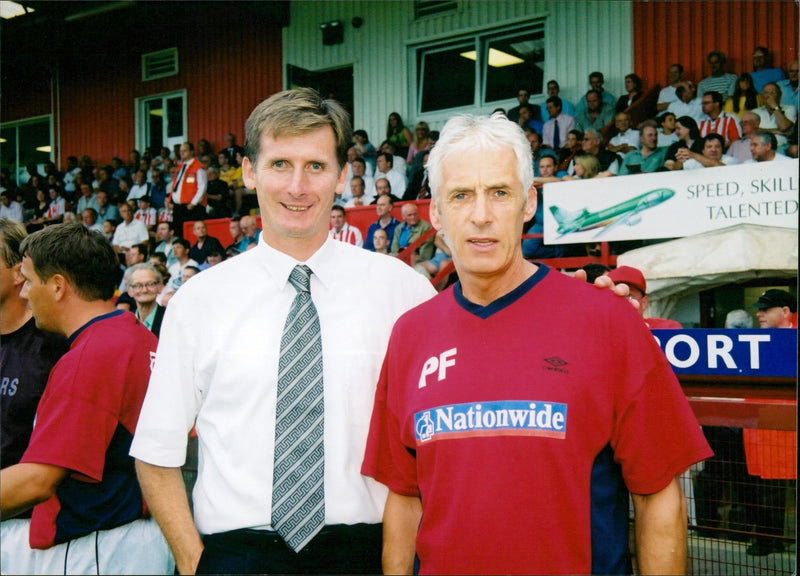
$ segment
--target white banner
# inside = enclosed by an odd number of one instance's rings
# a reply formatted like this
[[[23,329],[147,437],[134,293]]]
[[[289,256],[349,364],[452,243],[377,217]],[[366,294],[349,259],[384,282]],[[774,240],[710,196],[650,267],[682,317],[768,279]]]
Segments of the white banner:
[[[797,160],[765,162],[685,171],[664,172],[551,183],[544,186],[544,240],[546,244],[564,244],[588,242],[682,237],[745,223],[798,229],[798,164]]]

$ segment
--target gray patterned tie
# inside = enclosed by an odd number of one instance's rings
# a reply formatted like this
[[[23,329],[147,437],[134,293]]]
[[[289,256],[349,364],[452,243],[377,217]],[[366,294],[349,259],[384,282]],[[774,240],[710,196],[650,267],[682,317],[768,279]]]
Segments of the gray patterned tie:
[[[312,272],[307,266],[297,265],[288,279],[297,291],[283,330],[280,351],[277,398],[272,507],[272,526],[295,552],[299,552],[323,527],[325,518],[324,495],[324,458],[323,443],[324,421],[322,348],[319,318],[310,293],[310,276]]]

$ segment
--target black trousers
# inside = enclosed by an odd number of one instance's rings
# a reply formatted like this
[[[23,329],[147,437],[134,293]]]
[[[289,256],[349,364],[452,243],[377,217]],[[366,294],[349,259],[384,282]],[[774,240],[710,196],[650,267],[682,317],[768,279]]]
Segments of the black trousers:
[[[176,235],[181,238],[185,238],[184,229],[184,223],[190,221],[205,220],[207,214],[204,206],[196,206],[191,210],[188,209],[188,205],[180,204],[175,204],[173,210],[173,222]]]
[[[276,532],[245,529],[203,536],[205,547],[197,568],[197,574],[287,574],[298,573],[331,574],[343,573],[358,574],[382,574],[381,558],[382,550],[382,524],[326,525],[299,553],[294,552]]]

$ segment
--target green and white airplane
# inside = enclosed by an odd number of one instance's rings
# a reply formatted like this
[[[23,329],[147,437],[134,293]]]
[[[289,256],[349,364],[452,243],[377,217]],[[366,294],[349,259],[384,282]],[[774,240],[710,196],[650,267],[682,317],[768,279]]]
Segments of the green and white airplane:
[[[554,205],[549,208],[558,223],[557,231],[561,237],[566,234],[602,227],[603,229],[594,236],[595,238],[622,224],[632,226],[638,224],[641,220],[641,212],[664,202],[675,195],[675,191],[667,188],[653,190],[610,207],[594,212],[589,212],[585,207],[582,211],[567,212]]]

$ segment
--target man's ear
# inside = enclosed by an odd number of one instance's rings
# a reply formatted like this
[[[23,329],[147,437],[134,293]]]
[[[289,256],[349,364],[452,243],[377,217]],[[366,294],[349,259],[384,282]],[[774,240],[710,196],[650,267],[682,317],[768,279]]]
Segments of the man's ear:
[[[340,170],[335,189],[335,193],[339,196],[343,195],[347,181],[348,169],[346,163],[345,166],[342,168]]]
[[[21,262],[18,263],[11,267],[10,271],[12,278],[12,282],[15,287],[19,286],[25,282],[25,280],[21,273]]]
[[[51,290],[54,300],[59,301],[63,300],[66,296],[68,289],[70,288],[69,283],[66,277],[60,274],[54,274],[47,282],[48,288]]]
[[[535,215],[538,201],[538,191],[532,183],[528,191],[528,198],[527,205],[524,210],[524,221],[527,222],[531,220]]]
[[[438,208],[436,205],[434,197],[432,195],[429,207],[429,218],[432,225],[437,231],[441,230],[443,226]]]
[[[248,157],[244,157],[242,161],[242,178],[246,188],[251,190],[255,190],[256,183],[254,167]]]

